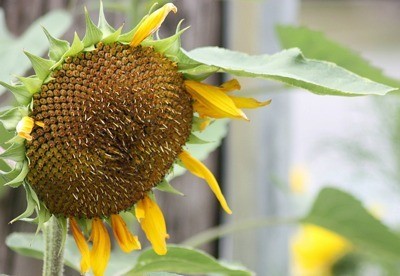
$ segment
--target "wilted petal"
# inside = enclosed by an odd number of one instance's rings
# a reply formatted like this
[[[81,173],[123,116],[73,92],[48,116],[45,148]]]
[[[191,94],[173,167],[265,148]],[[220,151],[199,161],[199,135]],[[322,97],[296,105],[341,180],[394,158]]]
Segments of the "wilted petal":
[[[155,11],[148,16],[140,25],[134,35],[130,44],[130,46],[135,47],[139,45],[143,40],[158,30],[168,14],[172,11],[175,13],[177,12],[177,8],[171,3],[167,3],[161,8]]]
[[[223,209],[229,214],[233,213],[232,212],[227,203],[214,176],[206,166],[198,160],[191,156],[187,151],[183,151],[179,156],[179,158],[183,163],[183,164],[190,172],[199,177],[204,179],[208,184],[211,189],[219,201]]]
[[[271,103],[271,100],[263,101],[265,102],[260,102],[252,98],[241,97],[229,96],[238,108],[244,108],[249,109],[256,108],[268,105]]]
[[[96,217],[92,222],[92,229],[90,239],[93,243],[92,249],[90,253],[90,257],[92,269],[95,276],[103,276],[109,260],[111,247],[110,238],[108,232],[105,226],[101,220]]]
[[[111,222],[114,236],[118,243],[121,249],[125,252],[131,252],[132,250],[136,250],[141,249],[141,245],[139,241],[137,236],[135,236],[131,233],[127,227],[126,223],[120,215],[111,215]]]
[[[159,255],[164,255],[167,253],[166,240],[169,237],[166,230],[166,226],[164,217],[161,210],[157,204],[146,195],[143,199],[136,203],[135,208],[135,213],[137,218],[140,223],[142,228],[145,233],[147,238],[151,243],[155,252]]]
[[[81,263],[80,262],[81,270],[82,271],[80,271],[82,275],[86,273],[90,268],[90,254],[89,247],[84,236],[79,228],[79,227],[75,219],[71,218],[70,219],[71,230],[77,246],[82,256]]]
[[[27,140],[32,140],[32,136],[30,135],[34,126],[34,119],[28,116],[24,116],[18,123],[16,127],[16,130],[19,136],[26,139]]]
[[[222,84],[220,87],[224,89],[225,92],[229,92],[237,90],[240,90],[241,88],[240,84],[237,79],[232,79]]]
[[[185,80],[185,87],[189,94],[203,106],[207,108],[207,110],[212,110],[212,114],[203,114],[210,117],[215,116],[219,116],[215,118],[240,118],[248,120],[246,116],[243,111],[236,107],[235,103],[233,101],[226,93],[227,90],[224,88],[214,86],[190,80]]]

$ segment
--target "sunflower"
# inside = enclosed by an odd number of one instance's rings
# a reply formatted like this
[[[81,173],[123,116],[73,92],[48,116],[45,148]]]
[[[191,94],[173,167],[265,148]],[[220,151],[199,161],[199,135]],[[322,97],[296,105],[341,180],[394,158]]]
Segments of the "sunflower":
[[[114,29],[107,23],[101,5],[98,26],[94,24],[86,11],[86,34],[82,41],[76,33],[71,45],[66,41],[54,38],[44,29],[50,43],[49,60],[26,52],[36,73],[30,77],[18,77],[18,83],[13,85],[1,83],[13,93],[19,105],[0,113],[0,120],[6,129],[15,133],[15,137],[8,141],[10,145],[0,156],[1,158],[15,161],[14,170],[3,173],[10,187],[24,186],[27,194],[28,208],[18,219],[27,219],[36,209],[39,230],[52,215],[64,226],[69,219],[71,231],[81,255],[81,274],[92,269],[95,275],[103,275],[110,255],[111,242],[106,225],[111,226],[114,237],[122,250],[128,252],[142,248],[138,238],[130,232],[120,213],[127,211],[134,214],[156,253],[162,255],[167,253],[166,240],[168,236],[165,221],[152,190],[163,183],[175,164],[182,166],[195,175],[205,180],[227,213],[231,211],[213,174],[186,150],[185,146],[196,131],[205,129],[214,119],[231,118],[248,120],[241,108],[255,108],[267,105],[271,101],[259,102],[254,99],[233,96],[228,93],[241,88],[238,80],[231,80],[218,87],[199,82],[202,77],[195,74],[184,74],[181,70],[187,58],[180,46],[180,37],[183,32],[179,27],[174,35],[165,39],[156,39],[152,37],[170,12],[178,12],[174,4],[168,3],[143,18],[135,29],[122,34],[122,28]]]

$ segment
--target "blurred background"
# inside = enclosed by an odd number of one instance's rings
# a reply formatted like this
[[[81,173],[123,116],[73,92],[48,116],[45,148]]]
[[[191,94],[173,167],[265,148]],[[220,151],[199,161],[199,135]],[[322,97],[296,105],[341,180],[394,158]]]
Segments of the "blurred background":
[[[290,243],[297,226],[284,223],[286,219],[303,215],[308,209],[314,195],[325,185],[339,186],[357,196],[384,221],[395,228],[399,224],[400,172],[399,142],[400,132],[400,113],[398,96],[353,98],[323,97],[282,86],[275,82],[241,79],[243,93],[262,99],[273,99],[270,107],[247,113],[251,123],[236,121],[230,124],[229,133],[222,146],[209,157],[206,163],[219,179],[233,213],[230,217],[223,215],[213,195],[202,181],[187,175],[176,178],[172,183],[185,197],[158,194],[167,222],[171,243],[180,243],[209,228],[224,223],[237,223],[266,218],[276,219],[276,226],[255,228],[237,232],[205,244],[201,248],[218,257],[243,264],[260,275],[290,275],[292,262]],[[400,39],[398,26],[400,26],[400,1],[376,0],[179,0],[173,2],[178,8],[178,14],[169,16],[160,33],[161,37],[172,34],[180,19],[185,19],[183,25],[192,27],[183,35],[183,47],[188,50],[202,46],[220,46],[253,54],[272,54],[282,49],[275,31],[277,24],[301,25],[325,33],[327,37],[353,49],[393,78],[400,79]],[[71,41],[75,30],[83,37],[84,31],[83,6],[87,6],[96,20],[99,1],[63,0],[0,0],[0,6],[4,11],[6,26],[13,36],[22,37],[35,20],[48,12],[58,9],[66,9],[73,17],[72,23],[62,38]],[[19,256],[5,246],[4,241],[8,233],[35,230],[33,226],[19,221],[9,226],[9,221],[21,213],[25,207],[25,196],[22,190],[7,189],[1,189],[0,208],[0,272],[12,275],[41,275],[41,262]],[[103,0],[112,25],[117,26],[124,22],[127,30],[134,25],[155,1]],[[8,82],[14,72],[3,64],[0,68],[0,80]],[[31,50],[32,44],[27,42],[10,49],[23,57],[22,49]],[[13,104],[9,93],[0,95],[0,106]],[[228,76],[219,76],[209,81],[219,84]],[[368,275],[380,275],[378,270],[369,268]],[[32,53],[45,55],[45,48]],[[0,38],[0,50],[2,44],[10,42]],[[45,35],[41,34],[41,40],[46,41]],[[8,54],[4,49],[0,56]]]

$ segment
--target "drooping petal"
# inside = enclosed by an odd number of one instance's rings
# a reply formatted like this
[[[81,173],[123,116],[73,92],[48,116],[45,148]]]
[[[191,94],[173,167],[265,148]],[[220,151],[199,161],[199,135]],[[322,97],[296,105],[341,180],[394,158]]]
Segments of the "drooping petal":
[[[111,222],[114,236],[118,243],[120,247],[123,251],[128,253],[132,251],[132,250],[136,250],[141,249],[141,245],[139,241],[137,236],[135,236],[131,233],[127,227],[126,223],[120,215],[111,215]]]
[[[271,100],[263,101],[265,102],[260,102],[252,98],[241,97],[229,96],[238,108],[242,108],[251,109],[260,107],[268,105],[271,103]]]
[[[72,233],[77,246],[82,256],[81,263],[80,262],[81,270],[82,271],[80,271],[82,275],[86,273],[90,268],[90,254],[89,247],[86,241],[84,236],[79,228],[79,227],[75,219],[71,218],[70,217],[70,221],[71,229]]]
[[[222,84],[220,87],[224,89],[225,92],[229,92],[237,90],[240,90],[241,88],[240,84],[237,79],[232,79]]]
[[[136,203],[135,208],[135,213],[137,218],[140,223],[142,228],[145,233],[147,238],[151,243],[155,252],[159,255],[164,255],[167,253],[166,240],[170,236],[167,234],[165,220],[161,210],[156,202],[155,202],[146,195],[143,199]]]
[[[100,276],[104,275],[104,272],[106,268],[110,257],[110,253],[111,247],[110,238],[107,230],[105,226],[101,220],[95,217],[92,222],[92,230],[91,234],[90,239],[93,243],[92,249],[90,253],[90,257],[92,269],[95,276]]]
[[[243,111],[236,107],[235,104],[226,93],[226,89],[206,84],[191,80],[185,80],[185,86],[187,91],[193,98],[199,102],[209,110],[213,111],[211,115],[206,114],[202,114],[207,116],[212,117],[212,115],[218,114],[218,118],[226,117],[229,118],[238,118],[248,120],[246,116]]]
[[[16,127],[16,130],[19,136],[26,139],[27,140],[32,140],[32,136],[30,135],[34,126],[34,119],[28,116],[24,116],[18,123]]]
[[[191,156],[186,150],[179,154],[179,158],[183,163],[184,166],[193,174],[205,180],[219,201],[223,209],[229,214],[233,213],[232,212],[227,203],[214,176],[206,166],[198,160]]]
[[[172,11],[175,13],[177,12],[176,6],[171,3],[164,4],[164,6],[150,14],[140,25],[134,35],[130,44],[131,47],[135,47],[139,45],[143,40],[158,30],[168,14]]]

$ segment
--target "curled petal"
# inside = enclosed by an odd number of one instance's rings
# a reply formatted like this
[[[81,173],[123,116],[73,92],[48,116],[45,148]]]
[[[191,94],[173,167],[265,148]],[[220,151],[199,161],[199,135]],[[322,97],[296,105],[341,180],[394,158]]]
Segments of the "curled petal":
[[[260,102],[252,98],[241,97],[229,96],[233,101],[238,108],[244,108],[249,109],[256,108],[268,105],[271,103],[271,100],[263,101],[265,102]]]
[[[139,45],[143,40],[158,30],[168,14],[172,11],[175,13],[177,12],[177,8],[171,3],[167,3],[161,8],[155,11],[148,16],[140,25],[134,35],[130,44],[131,47],[135,47]]]
[[[18,123],[16,127],[16,130],[19,136],[26,139],[27,140],[32,140],[32,136],[30,135],[34,126],[34,119],[28,116],[24,116]]]
[[[159,255],[164,255],[167,253],[166,240],[170,236],[167,234],[165,220],[161,210],[157,204],[146,195],[143,199],[136,203],[135,208],[135,213],[137,218],[140,223],[142,228],[145,233],[147,238],[151,243],[155,252]]]
[[[239,118],[243,119],[248,120],[246,116],[243,111],[236,107],[234,103],[226,93],[228,91],[224,88],[218,87],[190,80],[185,80],[185,86],[188,93],[203,106],[207,108],[207,110],[212,110],[212,113],[208,114],[204,113],[200,115],[212,117],[218,114],[218,118],[226,117],[229,118]]]
[[[92,269],[95,276],[99,276],[103,275],[108,263],[110,257],[110,253],[111,247],[110,238],[107,230],[105,226],[101,220],[96,217],[92,222],[92,230],[91,234],[90,239],[93,243],[92,249],[90,253],[90,257]]]
[[[240,90],[241,88],[240,84],[237,79],[233,79],[224,83],[220,86],[225,92],[229,92],[237,90]]]
[[[79,228],[79,227],[75,219],[71,218],[70,217],[70,221],[71,229],[72,233],[77,246],[82,256],[81,263],[80,262],[81,270],[82,271],[80,271],[82,275],[86,273],[90,268],[90,253],[88,244],[87,244],[84,236]]]
[[[121,249],[125,252],[131,252],[132,250],[136,250],[141,249],[141,245],[138,239],[138,237],[133,235],[129,230],[125,222],[120,215],[111,215],[111,222],[114,236],[118,243]]]
[[[183,163],[186,168],[193,174],[205,180],[219,201],[223,209],[229,214],[233,213],[232,212],[227,203],[214,176],[205,165],[198,160],[191,156],[186,150],[179,154],[179,158]]]

